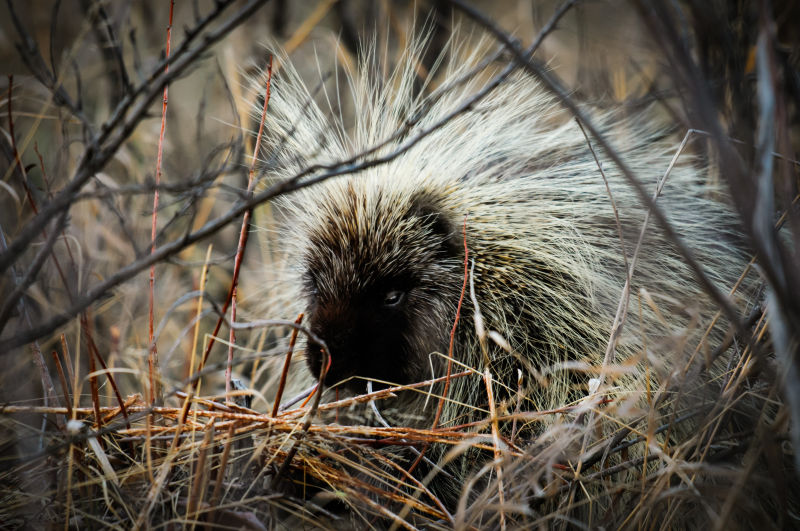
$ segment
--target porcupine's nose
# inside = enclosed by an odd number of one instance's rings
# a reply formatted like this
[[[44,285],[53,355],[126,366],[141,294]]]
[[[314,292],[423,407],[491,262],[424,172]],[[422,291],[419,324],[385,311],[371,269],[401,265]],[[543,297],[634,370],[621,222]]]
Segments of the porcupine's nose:
[[[311,318],[310,328],[313,333],[325,342],[330,358],[330,366],[326,375],[325,384],[331,385],[349,377],[356,375],[357,365],[352,358],[357,346],[353,344],[354,333],[351,329],[353,318],[349,313],[327,307],[320,307]],[[308,364],[314,375],[318,377],[323,367],[324,357],[321,345],[309,340],[307,358]]]

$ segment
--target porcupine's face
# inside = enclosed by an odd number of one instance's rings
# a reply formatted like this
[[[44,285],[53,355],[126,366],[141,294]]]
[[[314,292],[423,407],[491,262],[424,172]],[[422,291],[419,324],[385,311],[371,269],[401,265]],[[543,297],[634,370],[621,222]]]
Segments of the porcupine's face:
[[[307,323],[311,330],[326,342],[332,359],[326,378],[328,386],[349,378],[345,385],[354,392],[365,392],[367,379],[403,384],[423,380],[430,375],[429,355],[433,352],[446,352],[449,332],[459,288],[458,245],[446,217],[421,195],[402,203],[390,194],[360,191],[351,185],[323,205],[310,233],[303,261],[303,285],[307,300]],[[315,376],[319,376],[323,358],[320,346],[309,340],[307,362]]]

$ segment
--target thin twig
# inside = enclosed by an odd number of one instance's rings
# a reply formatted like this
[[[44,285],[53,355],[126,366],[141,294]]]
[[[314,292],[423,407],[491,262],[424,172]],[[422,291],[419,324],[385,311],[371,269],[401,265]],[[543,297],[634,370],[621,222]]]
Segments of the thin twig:
[[[294,328],[292,331],[280,378],[279,383],[274,402],[272,412],[272,416],[277,416],[285,386],[292,357],[294,348],[298,334],[298,329]],[[304,314],[300,313],[295,321],[297,325],[301,324]]]
[[[158,381],[159,368],[156,342],[154,338],[154,316],[155,300],[154,295],[155,273],[155,262],[150,266],[149,285],[149,312],[148,317],[149,347],[148,366],[149,382],[148,397],[151,404],[162,401],[160,385]],[[157,219],[159,203],[159,192],[157,187],[161,183],[163,146],[165,132],[168,101],[168,84],[165,84],[163,90],[161,121],[157,151],[157,157],[155,179],[156,188],[154,192],[151,231],[151,254],[155,252],[156,246]],[[170,53],[171,32],[173,22],[174,0],[170,0],[169,16],[166,34],[166,55],[168,59]],[[169,70],[169,63],[165,67],[165,75]]]
[[[231,304],[231,322],[236,323],[236,306],[239,276],[248,239],[252,209],[244,211],[234,263],[234,269],[228,296],[223,307],[223,315],[226,311],[227,305]],[[256,181],[255,172],[257,157],[260,150],[262,138],[271,92],[272,68],[272,56],[270,56],[267,73],[263,108],[248,177],[248,184],[246,194],[248,198],[252,196]],[[233,352],[235,341],[235,328],[231,327],[229,332],[228,361],[225,373],[226,396],[231,390],[231,371],[233,360]],[[223,320],[219,319],[210,339],[204,355],[201,361],[201,367],[204,365],[213,346]]]

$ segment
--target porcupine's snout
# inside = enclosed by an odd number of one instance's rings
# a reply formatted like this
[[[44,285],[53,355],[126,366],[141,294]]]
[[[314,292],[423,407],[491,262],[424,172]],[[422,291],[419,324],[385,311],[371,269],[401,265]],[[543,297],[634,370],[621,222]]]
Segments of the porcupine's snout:
[[[408,375],[405,366],[408,352],[405,346],[404,331],[407,325],[402,309],[407,295],[403,290],[391,288],[381,296],[381,290],[373,289],[351,300],[318,300],[311,303],[309,310],[311,331],[326,342],[332,362],[325,378],[326,385],[332,385],[350,379],[345,386],[355,392],[364,392],[367,379],[399,384],[408,383]],[[323,367],[324,357],[319,344],[309,340],[307,355],[307,362],[313,374],[318,377]]]
[[[358,327],[356,313],[342,304],[323,303],[313,302],[311,309],[310,330],[317,336],[324,340],[331,356],[330,366],[326,375],[325,384],[330,385],[356,375],[360,359],[364,357],[365,353],[362,345],[358,345]],[[307,362],[314,376],[319,377],[325,361],[321,345],[309,339],[307,355]],[[333,358],[335,352],[335,364]]]

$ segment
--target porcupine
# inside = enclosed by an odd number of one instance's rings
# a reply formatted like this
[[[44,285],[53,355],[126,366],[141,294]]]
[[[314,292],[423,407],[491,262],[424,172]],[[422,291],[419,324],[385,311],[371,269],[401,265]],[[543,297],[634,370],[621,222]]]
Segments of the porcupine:
[[[579,126],[555,99],[527,74],[514,73],[463,112],[450,114],[473,97],[502,69],[491,64],[474,73],[487,54],[450,44],[451,60],[435,65],[445,83],[415,92],[416,58],[424,47],[424,38],[413,41],[389,79],[378,79],[370,53],[350,82],[355,114],[349,128],[332,104],[327,113],[288,63],[275,75],[267,119],[269,136],[263,155],[273,180],[287,180],[313,164],[330,165],[371,149],[356,161],[387,159],[353,174],[335,177],[283,197],[278,203],[286,229],[280,241],[287,246],[287,287],[284,300],[297,302],[285,316],[305,312],[305,326],[326,342],[332,360],[324,383],[359,394],[366,392],[368,380],[380,385],[413,383],[445,375],[451,347],[455,373],[471,366],[479,374],[487,367],[494,380],[495,400],[511,413],[521,379],[524,411],[553,411],[581,400],[600,371],[627,272],[647,210],[621,172],[599,151],[601,171]],[[654,388],[688,357],[715,307],[673,245],[651,221],[640,249],[632,281],[633,302],[615,352],[609,397],[636,405],[651,384]],[[712,281],[727,290],[745,267],[735,217],[694,165],[684,162],[672,168],[658,203]],[[592,117],[637,177],[653,191],[675,153],[677,142],[645,114],[594,111]],[[488,418],[486,388],[479,376],[451,379],[439,426],[451,426]],[[379,407],[389,424],[429,427],[436,413],[438,400],[409,390]],[[323,358],[320,346],[309,340],[305,349],[312,376],[319,376]],[[473,294],[486,330],[496,331],[503,340],[481,342],[475,329]],[[450,337],[464,285],[466,246],[474,291],[467,285],[452,346]],[[559,415],[543,415],[541,423],[528,425],[530,435],[539,433]]]

